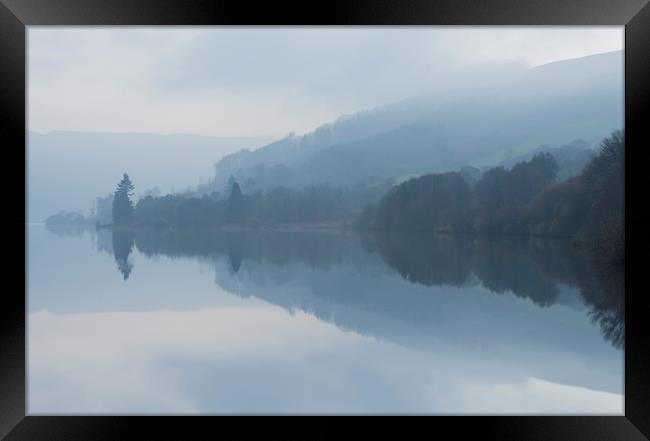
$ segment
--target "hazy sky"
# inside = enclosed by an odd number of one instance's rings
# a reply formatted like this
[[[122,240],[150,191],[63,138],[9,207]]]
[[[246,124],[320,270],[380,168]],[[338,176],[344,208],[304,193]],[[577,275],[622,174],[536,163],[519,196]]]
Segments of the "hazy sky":
[[[118,132],[187,133],[221,136],[250,136],[279,137],[291,132],[304,133],[345,113],[350,113],[418,94],[472,83],[471,72],[487,72],[497,77],[505,69],[511,71],[558,60],[623,49],[623,27],[505,27],[483,28],[435,27],[369,27],[363,28],[323,27],[263,28],[169,27],[52,28],[28,27],[28,122],[30,130],[44,133],[55,130]]]

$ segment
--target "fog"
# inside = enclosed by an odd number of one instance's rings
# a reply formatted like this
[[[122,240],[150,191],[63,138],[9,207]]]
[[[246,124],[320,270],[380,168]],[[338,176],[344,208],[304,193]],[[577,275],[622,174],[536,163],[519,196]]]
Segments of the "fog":
[[[130,172],[136,187],[136,198],[155,186],[164,194],[211,182],[202,192],[221,191],[230,175],[253,184],[245,192],[279,185],[302,186],[319,181],[343,186],[362,178],[385,179],[458,169],[465,165],[489,166],[547,144],[562,145],[580,138],[592,146],[611,131],[622,127],[622,52],[564,62],[551,62],[622,48],[622,28],[182,28],[59,28],[33,27],[29,29],[28,102],[28,219],[35,223],[60,210],[90,212],[94,198],[112,193],[122,173]],[[341,154],[365,169],[337,167]],[[239,154],[221,159],[242,149],[258,152]]]
[[[397,27],[255,27],[179,27],[157,28],[127,27],[97,28],[65,28],[29,27],[28,36],[29,129],[42,133],[57,130],[115,132],[186,133],[219,136],[283,136],[290,132],[304,133],[345,113],[351,113],[423,93],[463,88],[476,82],[507,81],[504,77],[527,67],[623,48],[623,27],[571,28],[567,27],[529,28]]]
[[[419,412],[424,413],[622,413],[625,328],[624,275],[624,28],[296,27],[28,28],[27,230],[29,410],[33,413]]]
[[[44,135],[34,132],[28,134],[28,155],[27,159],[28,191],[27,195],[28,219],[32,222],[42,222],[50,215],[62,210],[89,212],[96,197],[105,196],[114,191],[122,173],[129,172],[135,176],[137,194],[142,195],[148,190],[158,188],[162,194],[180,190],[212,177],[214,159],[242,148],[253,148],[265,142],[264,138],[225,138],[191,135],[164,135],[137,133],[107,133],[55,131]]]

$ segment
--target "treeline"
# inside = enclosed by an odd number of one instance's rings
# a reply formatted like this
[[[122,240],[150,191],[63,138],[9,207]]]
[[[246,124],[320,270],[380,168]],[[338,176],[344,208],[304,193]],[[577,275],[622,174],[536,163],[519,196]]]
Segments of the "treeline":
[[[80,211],[61,211],[46,218],[45,223],[48,228],[55,229],[59,229],[67,227],[85,227],[94,226],[98,223],[104,225],[112,223],[113,217],[112,211],[114,195],[112,193],[104,197],[97,197],[93,208],[89,214],[85,214]]]
[[[47,226],[54,226],[52,227],[68,225],[75,226],[80,226],[92,224],[95,220],[86,216],[82,213],[77,211],[73,212],[62,211],[58,213],[53,215],[52,215],[47,218],[45,222]]]
[[[230,188],[228,197],[224,198],[217,192],[201,197],[186,197],[179,195],[168,195],[161,197],[148,196],[140,199],[135,205],[134,220],[136,226],[175,227],[211,227],[229,225],[236,225],[252,227],[268,224],[312,222],[335,219],[341,219],[349,216],[356,206],[359,195],[350,189],[335,188],[326,184],[314,185],[300,189],[277,187],[264,192],[260,191],[250,194],[244,194],[238,182],[233,182]]]
[[[549,153],[535,155],[530,161],[519,163],[510,170],[500,167],[488,169],[473,186],[458,172],[426,175],[408,180],[390,190],[380,201],[377,206],[366,208],[360,220],[360,226],[370,229],[396,231],[480,232],[493,233],[526,233],[526,209],[535,197],[554,181],[558,168],[556,161]]]
[[[614,263],[624,262],[624,192],[625,170],[625,143],[623,131],[617,131],[601,143],[600,152],[584,169],[580,175],[547,188],[536,197],[527,212],[531,233],[546,235],[565,235],[587,240],[603,251],[602,257]]]
[[[549,153],[538,154],[528,161],[517,164],[511,169],[497,167],[487,170],[473,186],[458,172],[426,175],[406,181],[390,190],[376,206],[367,206],[359,220],[359,226],[364,229],[398,231],[473,232],[481,233],[565,236],[596,243],[610,249],[614,247],[622,251],[623,237],[624,132],[617,131],[603,141],[598,155],[588,163],[580,174],[561,183],[557,183],[558,164]]]
[[[356,227],[367,230],[505,234],[573,237],[576,241],[589,242],[608,251],[608,260],[623,261],[624,247],[623,229],[624,173],[624,132],[618,131],[602,141],[600,150],[578,175],[559,183],[558,174],[561,168],[552,152],[543,152],[513,166],[504,165],[483,171],[472,167],[463,167],[460,171],[426,175],[408,180],[396,186],[389,180],[361,180],[349,186],[336,188],[325,183],[301,188],[278,187],[266,190],[244,191],[232,176],[223,194],[216,191],[203,195],[175,194],[161,196],[150,194],[133,202],[134,185],[125,173],[112,196],[98,199],[90,217],[83,219],[78,216],[62,213],[47,220],[52,224],[89,223],[91,218],[99,225],[121,226],[130,228],[139,226],[200,228],[234,225],[245,228],[276,224],[334,221],[341,225],[354,218]]]

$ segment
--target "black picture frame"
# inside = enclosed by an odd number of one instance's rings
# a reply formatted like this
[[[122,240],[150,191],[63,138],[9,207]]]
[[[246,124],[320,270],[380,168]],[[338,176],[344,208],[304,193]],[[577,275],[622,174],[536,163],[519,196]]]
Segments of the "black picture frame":
[[[255,4],[244,1],[170,0],[0,0],[0,99],[4,169],[17,173],[29,166],[26,162],[26,25],[249,25],[260,24],[297,25],[625,25],[625,124],[627,148],[626,175],[626,257],[625,416],[619,416],[507,417],[438,417],[425,433],[453,433],[454,439],[470,435],[504,440],[642,440],[650,437],[650,362],[648,293],[643,289],[644,251],[649,243],[650,205],[642,203],[650,136],[650,7],[647,0],[496,0],[491,1],[449,0],[434,2],[422,0],[387,1],[380,0],[309,2],[282,5],[275,2]],[[20,265],[26,272],[26,260],[16,259],[16,255],[25,257],[25,243],[15,231],[26,227],[25,202],[27,188],[25,172],[25,194],[20,196],[10,183],[18,180],[5,178],[5,208],[0,219],[6,235],[18,252],[5,255],[3,270],[6,279],[18,282],[3,289],[0,328],[0,436],[10,439],[124,439],[142,430],[171,436],[199,425],[215,434],[214,421],[203,417],[75,417],[26,416],[26,352],[26,275],[20,280]],[[319,425],[320,433],[328,430]]]

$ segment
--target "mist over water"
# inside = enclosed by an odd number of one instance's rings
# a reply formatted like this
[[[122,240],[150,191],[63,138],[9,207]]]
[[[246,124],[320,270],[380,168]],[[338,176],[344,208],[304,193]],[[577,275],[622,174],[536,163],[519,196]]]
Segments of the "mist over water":
[[[624,279],[625,248],[624,205],[625,157],[623,28],[455,27],[144,28],[103,28],[29,29],[26,220],[29,414],[418,413],[441,414],[623,414],[625,324]]]
[[[405,234],[361,234],[337,231],[278,231],[234,232],[190,230],[48,230],[42,225],[29,226],[29,343],[29,413],[224,413],[327,412],[488,413],[623,413],[623,307],[622,280],[596,273],[589,258],[573,250],[566,241],[461,235]]]

